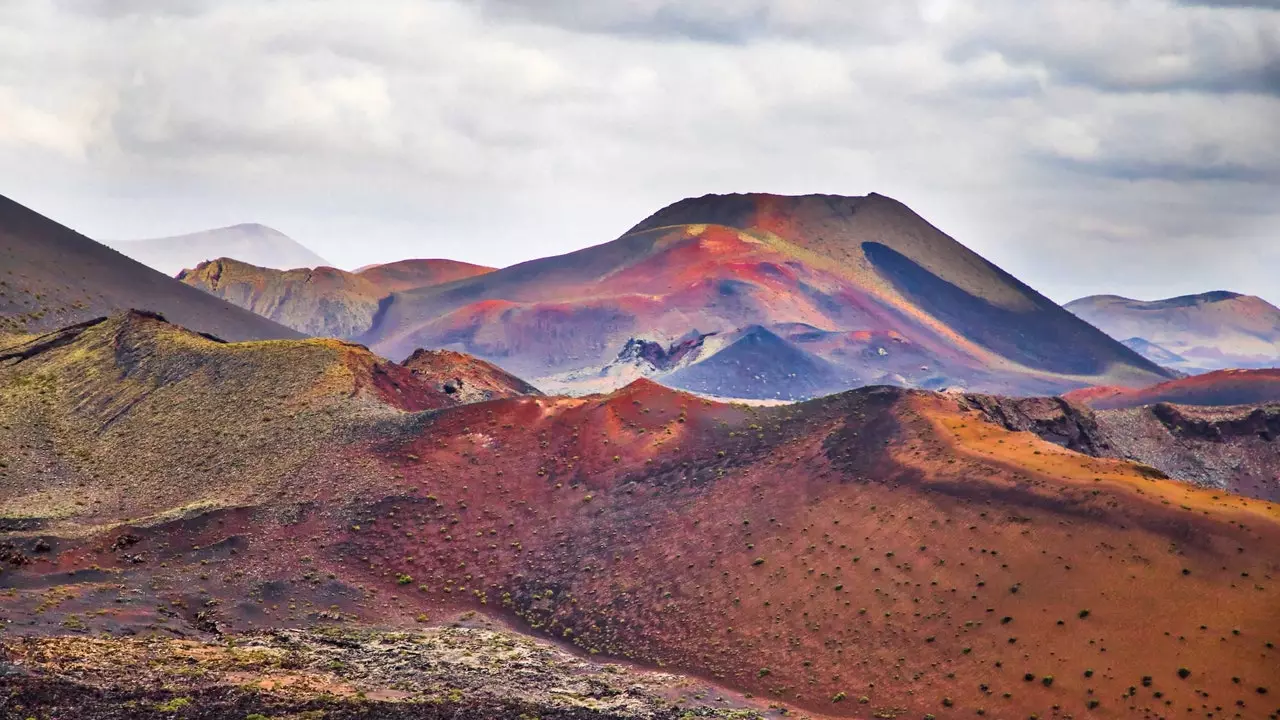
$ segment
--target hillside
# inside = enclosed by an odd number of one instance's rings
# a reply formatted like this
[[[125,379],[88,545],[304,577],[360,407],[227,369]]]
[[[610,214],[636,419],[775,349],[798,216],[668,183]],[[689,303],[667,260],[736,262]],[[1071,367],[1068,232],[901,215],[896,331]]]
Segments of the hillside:
[[[1090,397],[1071,394],[1064,398],[1001,398],[967,395],[962,402],[981,413],[986,420],[1013,431],[1032,432],[1049,442],[1097,457],[1131,460],[1144,464],[1168,476],[1214,490],[1280,503],[1280,401],[1274,399],[1239,405],[1189,405],[1162,401],[1146,404],[1116,403],[1103,408],[1089,408]]]
[[[1272,712],[1279,680],[1274,619],[1280,611],[1280,507],[1167,481],[1146,467],[1083,455],[994,423],[961,396],[873,387],[799,404],[765,409],[719,404],[640,380],[612,394],[577,398],[527,396],[419,410],[435,393],[402,368],[333,339],[224,345],[141,315],[110,319],[0,360],[0,514],[7,657],[16,657],[14,632],[79,636],[144,632],[186,636],[219,674],[228,662],[376,686],[388,665],[421,674],[402,642],[430,647],[435,627],[490,621],[606,659],[633,662],[821,717],[1084,716],[1106,718],[1170,714],[1211,702],[1256,717]],[[252,652],[262,632],[284,628],[321,632],[345,655],[333,665],[305,637],[292,641],[294,656],[273,665],[279,636]],[[397,692],[369,698],[392,717],[447,690],[410,683]],[[371,626],[406,633],[380,646],[388,662],[370,662],[352,633]],[[76,663],[72,645],[68,678],[103,679],[95,663]],[[157,644],[151,672],[164,674],[174,651]],[[267,700],[249,698],[239,710],[269,714]],[[204,671],[181,681],[179,688],[215,681]],[[299,685],[319,702],[325,685]]]
[[[1085,388],[1064,394],[1067,399],[1098,409],[1130,408],[1159,403],[1170,403],[1198,406],[1219,406],[1252,405],[1280,402],[1280,369],[1259,370],[1221,370],[1175,380],[1138,389],[1110,387]]]
[[[438,285],[485,274],[492,272],[494,268],[446,259],[409,259],[396,262],[367,266],[356,271],[357,275],[373,283],[387,293],[397,292]]]
[[[169,237],[139,240],[112,240],[105,244],[130,257],[171,277],[183,270],[214,259],[230,257],[252,265],[281,269],[290,268],[328,266],[328,261],[281,232],[259,224],[248,223]]]
[[[681,367],[673,373],[661,376],[663,383],[672,387],[713,396],[736,398],[791,400],[807,399],[844,390],[854,383],[849,374],[843,373],[839,367],[788,342],[763,327],[755,326],[727,336],[724,346],[691,364]]]
[[[403,364],[419,381],[439,390],[457,403],[482,402],[495,399],[542,394],[537,388],[490,363],[454,351],[418,349]]]
[[[574,373],[589,375],[610,364],[631,338],[668,345],[691,333],[728,333],[751,327],[801,325],[848,339],[848,343],[828,342],[819,356],[849,372],[849,386],[888,381],[931,387],[961,386],[1011,393],[1047,393],[1096,384],[1144,385],[1168,378],[1166,372],[1065,311],[939,231],[899,202],[873,194],[866,197],[745,195],[711,196],[681,201],[661,211],[612,242],[557,257],[532,261],[445,285],[397,293],[384,303],[370,332],[358,339],[388,357],[403,357],[415,347],[445,347],[472,353],[534,380]],[[895,345],[868,344],[893,335],[910,348],[913,363],[893,363]]]
[[[447,282],[488,272],[489,268],[444,260],[409,260],[383,265],[370,266],[354,273],[325,266],[284,270],[261,267],[232,258],[222,257],[179,272],[177,280],[308,335],[350,339],[365,333],[370,327],[382,301],[393,292]]]
[[[1221,291],[1154,301],[1140,301],[1112,295],[1091,296],[1068,303],[1065,308],[1118,340],[1136,339],[1155,347],[1153,352],[1143,353],[1151,360],[1190,373],[1232,368],[1268,368],[1280,365],[1280,309],[1257,297]]]
[[[292,338],[301,336],[297,332],[198,291],[126,257],[7,198],[0,196],[0,331],[39,332],[133,308],[159,312],[182,325],[229,340]]]

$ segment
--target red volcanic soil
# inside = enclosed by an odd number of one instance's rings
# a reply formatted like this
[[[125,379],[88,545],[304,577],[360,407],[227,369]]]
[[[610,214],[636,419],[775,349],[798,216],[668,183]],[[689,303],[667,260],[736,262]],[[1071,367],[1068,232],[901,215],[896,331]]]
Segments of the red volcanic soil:
[[[444,350],[428,350],[418,349],[403,364],[418,380],[448,395],[457,403],[482,401],[524,395],[541,395],[540,391],[530,384],[492,364],[462,353]]]
[[[1280,369],[1224,370],[1193,376],[1138,389],[1107,387],[1092,387],[1068,392],[1063,397],[1070,401],[1084,404],[1099,410],[1137,407],[1163,402],[1186,405],[1209,406],[1251,405],[1280,402]]]
[[[0,577],[10,627],[65,633],[67,621],[90,632],[148,627],[203,633],[337,622],[387,625],[446,622],[474,611],[590,653],[688,673],[825,716],[1060,717],[1173,716],[1208,704],[1257,718],[1273,711],[1280,680],[1275,619],[1280,613],[1280,509],[1268,503],[1188,487],[1132,463],[1088,457],[987,422],[955,397],[885,388],[868,389],[780,408],[718,404],[641,381],[614,393],[583,398],[519,397],[413,413],[350,389],[370,384],[363,350],[327,341],[226,345],[162,333],[150,352],[135,332],[125,346],[92,329],[78,339],[0,365],[6,407],[22,409],[30,423],[0,425],[0,449],[28,467],[43,467],[39,488],[1,475],[9,568]],[[137,481],[148,465],[113,473],[140,452],[169,454],[186,482]],[[63,505],[38,489],[72,489],[85,506]],[[96,409],[124,388],[126,401]]]

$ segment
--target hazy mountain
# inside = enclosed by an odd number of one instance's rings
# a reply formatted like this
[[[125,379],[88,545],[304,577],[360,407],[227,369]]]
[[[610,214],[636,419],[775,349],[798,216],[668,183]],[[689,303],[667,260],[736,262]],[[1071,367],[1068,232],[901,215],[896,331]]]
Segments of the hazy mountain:
[[[1151,301],[1142,301],[1111,295],[1085,297],[1067,304],[1067,309],[1117,339],[1144,341],[1174,356],[1169,358],[1156,350],[1147,356],[1154,361],[1187,372],[1203,372],[1209,370],[1231,368],[1265,368],[1280,365],[1280,310],[1261,298],[1222,291]]]
[[[248,223],[187,234],[153,239],[107,241],[108,245],[150,267],[172,276],[184,269],[193,268],[202,262],[227,257],[258,266],[281,269],[298,268],[312,268],[331,265],[328,261],[281,232],[259,224]]]

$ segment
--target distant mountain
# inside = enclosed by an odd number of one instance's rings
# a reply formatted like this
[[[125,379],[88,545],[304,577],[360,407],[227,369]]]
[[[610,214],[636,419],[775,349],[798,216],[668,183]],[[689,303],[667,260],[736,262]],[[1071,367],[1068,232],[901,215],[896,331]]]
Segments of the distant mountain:
[[[353,273],[328,267],[281,270],[258,266],[230,258],[220,258],[177,273],[177,279],[243,308],[310,335],[350,339],[369,330],[382,300],[395,291],[431,285],[489,272],[490,268],[447,260],[409,260],[383,265],[370,266]]]
[[[432,286],[477,276],[492,272],[495,268],[446,259],[409,259],[390,263],[366,266],[357,270],[355,274],[371,282],[388,293],[397,292]]]
[[[1169,378],[1169,373],[1071,314],[939,231],[899,202],[874,194],[864,197],[751,195],[710,195],[682,201],[660,211],[614,241],[557,257],[536,260],[443,285],[395,293],[382,304],[369,332],[357,339],[389,357],[403,357],[416,347],[447,347],[491,360],[539,384],[568,374],[591,378],[612,364],[627,341],[640,337],[664,346],[697,331],[720,334],[760,325],[795,347],[840,367],[850,386],[879,382],[925,387],[957,386],[1009,393],[1051,393],[1094,384],[1145,385]]]
[[[1133,337],[1122,341],[1123,344],[1153,362],[1162,366],[1169,367],[1185,365],[1187,361],[1181,356],[1163,347],[1139,337]]]
[[[298,338],[299,333],[180,283],[11,200],[0,196],[0,330],[39,332],[133,308],[156,312],[193,330],[211,334],[227,340]]]
[[[180,271],[217,258],[230,257],[252,265],[279,269],[328,266],[329,262],[285,234],[260,224],[248,223],[181,235],[152,239],[106,241],[108,245],[142,263],[171,276],[175,275]]]
[[[1155,362],[1186,372],[1204,372],[1210,370],[1232,368],[1263,368],[1280,366],[1280,309],[1257,297],[1222,291],[1151,301],[1142,301],[1111,295],[1090,296],[1068,303],[1065,308],[1115,338],[1124,340],[1133,348],[1135,339],[1143,341],[1150,352],[1142,354]],[[1167,352],[1172,358],[1160,359]]]
[[[1093,387],[1066,392],[1064,398],[1098,409],[1123,409],[1163,403],[1199,406],[1229,406],[1280,403],[1280,369],[1239,369],[1213,371],[1142,388]]]

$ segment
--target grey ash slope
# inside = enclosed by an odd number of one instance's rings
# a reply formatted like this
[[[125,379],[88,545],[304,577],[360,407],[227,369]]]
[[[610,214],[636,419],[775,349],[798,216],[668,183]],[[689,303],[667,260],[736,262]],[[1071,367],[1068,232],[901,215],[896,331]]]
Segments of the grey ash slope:
[[[281,269],[330,266],[328,261],[283,233],[260,224],[248,223],[174,236],[152,239],[107,241],[106,244],[146,265],[171,276],[206,261],[227,257],[261,267]]]
[[[851,373],[824,359],[799,348],[759,325],[744,329],[726,346],[707,357],[663,377],[662,382],[672,387],[715,396],[758,399],[801,400],[841,391],[854,382]]]
[[[130,309],[154,311],[183,326],[230,341],[299,338],[301,334],[170,278],[11,200],[0,195],[0,330],[40,332]]]

